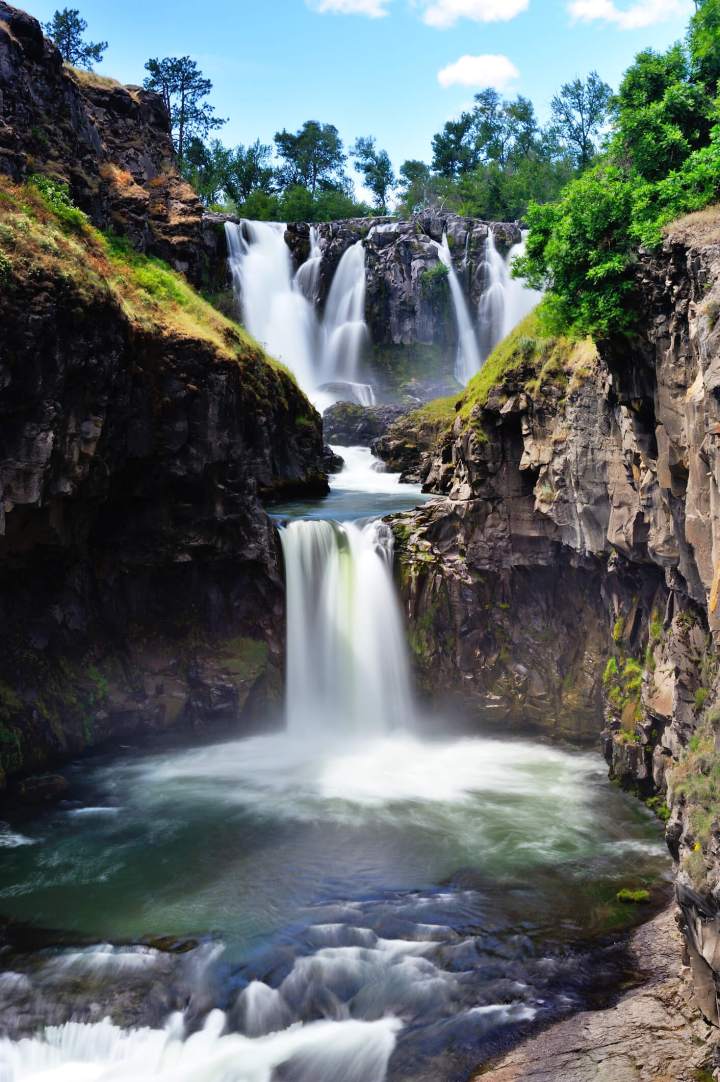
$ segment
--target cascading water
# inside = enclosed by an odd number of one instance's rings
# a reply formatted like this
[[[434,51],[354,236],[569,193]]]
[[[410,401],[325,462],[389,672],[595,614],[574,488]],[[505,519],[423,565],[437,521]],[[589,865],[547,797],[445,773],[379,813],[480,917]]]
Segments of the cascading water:
[[[319,299],[319,284],[322,256],[322,252],[319,242],[319,236],[316,227],[310,226],[310,253],[307,259],[300,267],[296,273],[294,283],[303,294],[312,304],[316,305]]]
[[[538,303],[542,295],[526,286],[523,281],[512,277],[512,267],[516,258],[524,253],[525,233],[521,242],[511,248],[506,259],[498,252],[493,232],[489,229],[486,241],[483,268],[484,289],[478,305],[477,329],[473,322],[462,286],[453,265],[451,253],[446,234],[438,248],[439,257],[448,270],[448,277],[458,333],[458,344],[455,369],[456,379],[465,386],[478,371],[491,352]]]
[[[413,708],[406,646],[392,579],[392,532],[380,519],[364,524],[300,520],[289,524],[281,532],[287,583],[287,722],[290,735],[313,735],[342,732],[350,736],[371,736],[408,728]]]
[[[363,243],[359,241],[346,250],[339,263],[328,296],[323,323],[325,342],[323,353],[323,368],[326,381],[344,379],[356,382],[362,350],[367,340],[368,333],[364,318],[365,302],[365,251]]]
[[[442,243],[438,248],[439,257],[447,269],[458,334],[458,343],[455,368],[455,376],[462,385],[466,385],[475,373],[480,369],[482,361],[467,303],[463,290],[453,265],[447,234],[443,233]]]
[[[288,365],[311,400],[322,410],[340,398],[350,398],[366,406],[375,402],[372,387],[358,380],[363,350],[368,338],[364,315],[365,293],[365,252],[361,241],[350,247],[342,256],[332,282],[322,323],[317,315],[322,254],[317,230],[313,227],[310,234],[310,255],[294,276],[290,252],[285,241],[285,224],[244,221],[239,224],[226,222],[225,227],[234,293],[245,325],[270,353]]]
[[[524,254],[525,242],[525,232],[521,241],[510,249],[505,260],[497,250],[494,235],[490,229],[486,243],[484,271],[486,285],[479,303],[478,314],[478,335],[480,351],[483,363],[499,342],[503,340],[540,301],[542,294],[527,287],[521,279],[512,278],[512,269],[515,259]]]
[[[284,238],[285,226],[272,223],[245,221],[239,225],[227,222],[225,226],[234,292],[240,303],[244,324],[253,336],[264,345],[270,354],[286,363],[294,373],[303,389],[311,392],[316,386],[316,372],[320,333],[314,309],[302,290],[294,283],[290,255]]]

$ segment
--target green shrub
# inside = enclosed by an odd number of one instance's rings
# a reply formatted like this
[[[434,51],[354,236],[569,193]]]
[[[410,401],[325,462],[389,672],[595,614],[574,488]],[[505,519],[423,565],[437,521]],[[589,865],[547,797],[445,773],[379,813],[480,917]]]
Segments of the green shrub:
[[[64,227],[70,231],[79,232],[88,222],[88,217],[73,204],[69,192],[69,188],[67,184],[49,176],[41,174],[33,174],[28,181],[36,188],[48,210],[50,210]]]
[[[709,689],[701,687],[695,691],[694,700],[696,711],[701,711],[705,704],[710,694]]]
[[[603,683],[607,685],[620,674],[619,673],[616,657],[612,656],[608,660],[605,667],[603,675]]]
[[[649,902],[650,898],[650,892],[645,889],[632,890],[627,888],[623,888],[617,892],[616,897],[618,902],[630,904],[641,904]]]

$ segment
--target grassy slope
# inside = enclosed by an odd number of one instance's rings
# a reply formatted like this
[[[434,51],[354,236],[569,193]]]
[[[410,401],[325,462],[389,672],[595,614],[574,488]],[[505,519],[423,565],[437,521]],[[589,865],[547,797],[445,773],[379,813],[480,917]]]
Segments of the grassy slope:
[[[5,178],[0,178],[0,285],[5,287],[39,273],[69,281],[80,298],[90,304],[96,299],[112,297],[122,310],[131,327],[142,332],[196,340],[210,346],[218,361],[266,365],[268,376],[274,375],[278,391],[286,380],[296,381],[286,367],[268,356],[242,327],[216,310],[193,289],[184,278],[160,260],[136,253],[125,238],[103,234],[89,225],[84,215],[62,199],[52,187],[45,189],[34,184],[14,185]]]

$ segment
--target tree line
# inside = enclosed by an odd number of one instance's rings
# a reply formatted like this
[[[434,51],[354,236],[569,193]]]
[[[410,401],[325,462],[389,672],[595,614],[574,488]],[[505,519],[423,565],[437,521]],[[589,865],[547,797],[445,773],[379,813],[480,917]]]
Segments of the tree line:
[[[549,290],[541,315],[548,333],[591,334],[600,339],[625,332],[632,333],[643,312],[637,286],[638,249],[660,246],[665,224],[720,200],[720,0],[698,0],[685,38],[661,53],[648,48],[637,55],[610,104],[610,131],[602,154],[564,188],[557,201],[543,205],[534,201],[528,209],[529,234],[526,257],[517,268],[535,285]]]
[[[260,141],[229,147],[215,134],[225,123],[209,101],[213,85],[189,56],[148,59],[144,87],[160,94],[169,114],[178,166],[206,205],[231,209],[246,217],[262,219],[319,221],[386,212],[394,195],[396,212],[407,215],[429,206],[440,206],[462,214],[497,220],[523,219],[531,200],[544,204],[555,199],[566,183],[589,166],[598,152],[609,113],[612,91],[596,74],[564,84],[552,101],[550,124],[541,127],[532,101],[522,96],[506,101],[491,88],[475,95],[473,106],[433,135],[431,161],[406,160],[396,178],[389,155],[371,135],[357,138],[347,152],[335,125],[308,119],[298,131],[277,131],[272,144]],[[85,41],[87,25],[76,8],[57,11],[45,28],[68,63],[89,67],[101,61],[108,44]],[[352,165],[372,199],[372,206],[358,200],[347,166]]]

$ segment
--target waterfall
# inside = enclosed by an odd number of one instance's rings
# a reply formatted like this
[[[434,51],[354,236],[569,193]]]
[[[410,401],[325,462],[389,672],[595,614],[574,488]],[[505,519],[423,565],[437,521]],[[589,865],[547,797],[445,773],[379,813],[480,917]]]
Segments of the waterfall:
[[[516,258],[524,253],[526,232],[522,234],[522,241],[511,248],[505,260],[497,250],[494,235],[490,229],[486,242],[484,270],[486,286],[480,300],[478,312],[479,341],[482,360],[486,359],[498,343],[506,337],[539,302],[542,294],[527,287],[522,280],[512,278],[512,267]]]
[[[510,333],[537,305],[543,297],[542,292],[529,288],[522,279],[512,278],[512,272],[513,264],[517,258],[525,254],[525,247],[528,230],[523,230],[521,241],[510,249],[506,263],[508,276],[503,332],[503,337]]]
[[[522,234],[522,241],[511,248],[506,259],[498,252],[493,231],[489,230],[486,240],[483,268],[484,289],[478,305],[477,334],[473,324],[464,292],[454,267],[446,233],[438,250],[439,257],[448,270],[448,276],[458,332],[458,345],[455,369],[456,378],[464,386],[476,374],[497,344],[504,339],[539,302],[542,294],[527,287],[522,280],[512,278],[512,267],[516,258],[524,253],[526,232]]]
[[[478,305],[478,336],[481,356],[483,362],[490,354],[495,346],[504,336],[506,301],[506,291],[510,277],[505,261],[497,249],[493,232],[489,230],[486,238],[483,271],[484,288]]]
[[[360,241],[348,248],[341,258],[332,281],[322,323],[317,314],[322,254],[317,230],[312,226],[310,233],[310,254],[294,276],[290,251],[285,240],[285,224],[245,221],[239,224],[226,222],[225,227],[234,293],[246,328],[272,355],[281,360],[292,370],[302,388],[320,409],[341,398],[350,399],[365,405],[375,404],[374,394],[370,385],[358,381],[363,349],[369,338],[364,318],[365,296],[365,249]]]
[[[358,241],[346,250],[339,263],[332,282],[326,305],[323,326],[325,341],[323,353],[323,366],[326,381],[342,379],[356,382],[362,349],[367,340],[368,333],[364,318],[365,304],[365,251],[362,242]]]
[[[450,249],[446,233],[443,233],[442,245],[438,245],[438,255],[448,271],[448,278],[455,315],[458,334],[458,343],[455,370],[455,376],[462,385],[466,385],[475,373],[479,371],[482,362],[475,333],[464,292],[454,268]]]
[[[361,735],[382,734],[409,726],[412,709],[412,697],[405,639],[392,576],[393,537],[389,527],[379,519],[364,524],[303,520],[291,523],[281,530],[287,587],[287,658],[286,707],[288,731],[295,735],[342,733]]]
[[[319,242],[319,236],[316,228],[311,225],[309,234],[310,240],[310,253],[307,259],[300,267],[295,276],[295,285],[312,304],[317,305],[319,298],[319,282],[322,256],[322,252]]]
[[[316,386],[315,372],[319,343],[319,330],[313,306],[293,280],[291,258],[284,237],[286,226],[272,223],[245,221],[239,225],[227,222],[225,226],[234,292],[240,303],[243,321],[249,332],[263,344],[270,354],[289,366],[303,389],[310,391]]]

